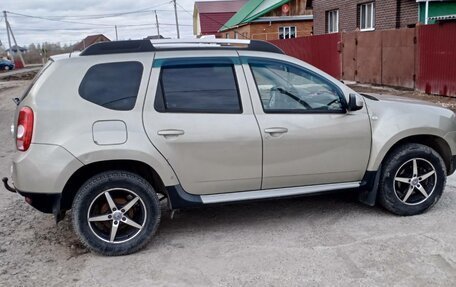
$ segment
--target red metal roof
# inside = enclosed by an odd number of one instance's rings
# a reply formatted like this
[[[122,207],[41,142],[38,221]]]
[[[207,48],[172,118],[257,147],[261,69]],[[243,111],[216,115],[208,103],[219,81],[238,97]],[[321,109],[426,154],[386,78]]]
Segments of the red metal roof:
[[[236,0],[232,1],[199,1],[195,2],[195,7],[197,12],[199,13],[200,19],[201,34],[205,35],[218,33],[218,31],[248,0]]]
[[[215,13],[232,12],[236,12],[249,0],[235,0],[231,1],[199,1],[195,2],[195,6],[200,14],[203,13]]]
[[[236,12],[226,12],[224,13],[206,13],[200,14],[200,16],[201,34],[205,35],[218,33],[218,32],[222,27],[235,13]]]

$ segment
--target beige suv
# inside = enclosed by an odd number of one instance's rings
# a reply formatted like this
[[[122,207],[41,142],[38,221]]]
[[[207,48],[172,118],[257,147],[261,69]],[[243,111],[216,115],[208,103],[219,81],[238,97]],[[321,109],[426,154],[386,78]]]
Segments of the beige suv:
[[[83,243],[92,250],[105,255],[119,255],[135,252],[145,245],[154,234],[159,224],[161,213],[159,200],[166,199],[170,210],[214,204],[315,194],[337,190],[356,189],[362,202],[373,205],[377,202],[397,215],[412,215],[422,213],[439,201],[445,186],[446,176],[454,172],[456,149],[456,119],[452,111],[422,102],[396,97],[360,95],[327,74],[297,59],[284,55],[280,49],[266,42],[238,40],[201,39],[182,42],[171,40],[150,41],[146,40],[101,43],[92,45],[78,55],[67,55],[52,59],[42,70],[22,97],[15,100],[18,105],[13,133],[17,143],[17,149],[12,166],[12,185],[4,178],[5,187],[24,196],[27,202],[41,211],[51,213],[59,220],[71,209],[74,228]]]

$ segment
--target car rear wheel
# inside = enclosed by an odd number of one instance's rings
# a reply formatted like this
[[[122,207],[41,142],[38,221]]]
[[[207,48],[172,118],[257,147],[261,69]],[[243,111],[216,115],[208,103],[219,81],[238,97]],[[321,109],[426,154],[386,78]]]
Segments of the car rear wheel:
[[[427,146],[419,144],[406,144],[393,151],[385,160],[380,184],[379,195],[379,202],[388,210],[396,214],[405,216],[420,214],[432,207],[440,198],[444,190],[446,179],[446,172],[445,165],[440,155],[434,150]]]
[[[102,173],[91,178],[80,188],[74,200],[72,209],[73,213],[73,226],[82,243],[91,250],[104,255],[122,255],[132,253],[142,248],[151,239],[159,224],[161,212],[158,197],[152,186],[140,176],[129,172],[121,171],[110,171]]]
[[[5,70],[7,71],[11,69],[10,68],[9,66],[5,66],[4,69]]]

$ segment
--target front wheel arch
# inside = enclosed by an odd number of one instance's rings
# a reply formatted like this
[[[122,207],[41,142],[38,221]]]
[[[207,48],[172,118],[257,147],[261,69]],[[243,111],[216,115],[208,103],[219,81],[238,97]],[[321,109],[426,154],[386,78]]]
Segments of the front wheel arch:
[[[367,171],[363,179],[363,183],[359,197],[359,201],[373,207],[378,201],[378,190],[380,182],[379,178],[385,161],[389,156],[392,153],[403,146],[412,143],[421,144],[429,147],[435,150],[442,158],[445,164],[447,175],[451,174],[455,170],[451,160],[451,150],[447,142],[443,138],[433,135],[415,135],[402,138],[391,146],[382,159],[376,171]]]
[[[400,146],[389,154],[388,158],[384,163],[381,172],[377,201],[385,208],[391,212],[398,215],[405,216],[420,214],[431,208],[440,198],[444,190],[446,181],[446,171],[442,157],[433,149],[426,145],[414,143],[409,143]],[[412,199],[415,194],[418,199]]]
[[[441,156],[444,161],[447,172],[448,175],[453,171],[454,167],[452,165],[451,159],[452,155],[450,147],[446,141],[442,138],[438,136],[432,135],[412,135],[414,136],[409,136],[401,139],[392,145],[383,157],[381,161],[383,163],[386,158],[393,152],[397,149],[406,144],[415,143],[424,145],[429,147],[433,149]]]

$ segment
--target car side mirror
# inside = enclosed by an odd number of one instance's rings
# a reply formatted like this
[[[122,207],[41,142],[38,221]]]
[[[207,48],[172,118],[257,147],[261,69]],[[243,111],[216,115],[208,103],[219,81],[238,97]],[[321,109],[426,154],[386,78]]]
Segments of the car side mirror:
[[[361,99],[359,95],[355,94],[349,94],[349,99],[347,111],[356,111],[362,109],[364,105],[364,101]]]

